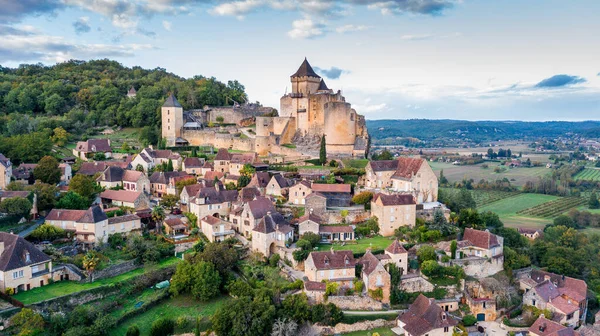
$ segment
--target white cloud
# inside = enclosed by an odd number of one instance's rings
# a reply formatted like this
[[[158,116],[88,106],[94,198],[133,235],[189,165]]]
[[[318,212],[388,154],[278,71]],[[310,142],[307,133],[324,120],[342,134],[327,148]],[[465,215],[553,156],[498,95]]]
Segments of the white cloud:
[[[240,19],[245,15],[253,11],[258,8],[266,5],[265,1],[261,0],[243,0],[245,1],[240,1],[225,3],[219,5],[211,9],[210,12],[211,14],[221,16],[234,16]]]
[[[400,39],[403,40],[423,40],[430,39],[434,37],[434,35],[428,34],[419,34],[415,35],[404,35],[400,36]]]
[[[132,17],[127,14],[123,13],[124,14],[114,14],[112,17],[112,24],[116,27],[121,28],[126,30],[129,29],[137,27],[138,24],[138,20]]]
[[[164,20],[163,19],[162,24],[165,30],[170,31],[172,30],[172,23],[168,21]]]
[[[354,32],[364,31],[370,29],[371,27],[364,25],[357,25],[350,24],[346,25],[340,26],[336,28],[336,32],[343,34],[345,33]]]
[[[314,22],[312,19],[306,18],[304,19],[296,20],[292,22],[293,29],[288,32],[288,36],[294,39],[306,39],[319,37],[325,35],[325,25],[323,24]]]

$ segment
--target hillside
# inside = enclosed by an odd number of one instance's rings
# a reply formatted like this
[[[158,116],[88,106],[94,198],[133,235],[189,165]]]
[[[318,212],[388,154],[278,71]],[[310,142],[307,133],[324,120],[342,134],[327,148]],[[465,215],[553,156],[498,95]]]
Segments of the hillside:
[[[575,134],[587,137],[598,137],[600,133],[600,121],[571,122],[561,121],[537,122],[507,121],[478,121],[448,120],[411,119],[407,120],[367,120],[367,126],[374,143],[403,143],[408,141],[400,138],[415,138],[423,141],[432,142],[457,139],[475,142],[502,140],[529,140],[543,138],[552,138],[569,134]]]

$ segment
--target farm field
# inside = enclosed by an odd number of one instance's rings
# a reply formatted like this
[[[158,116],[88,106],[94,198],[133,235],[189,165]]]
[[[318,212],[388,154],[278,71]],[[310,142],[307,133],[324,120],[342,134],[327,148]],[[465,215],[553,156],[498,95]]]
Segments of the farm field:
[[[520,168],[516,168],[508,169],[501,173],[494,173],[494,169],[497,165],[497,163],[488,163],[489,168],[485,169],[482,168],[482,164],[462,166],[458,165],[454,165],[447,163],[433,162],[429,162],[430,166],[439,178],[439,171],[443,169],[444,171],[444,175],[451,183],[454,182],[461,181],[464,179],[472,179],[476,182],[482,179],[494,181],[500,179],[506,178],[510,181],[512,185],[519,187],[523,186],[527,181],[534,180],[541,176],[548,174],[550,170],[544,167]]]
[[[493,190],[470,190],[472,196],[478,208],[503,199],[516,196],[520,194],[520,192],[499,191]],[[451,193],[455,193],[459,192],[459,189],[455,188],[441,188],[444,192]]]
[[[517,214],[522,215],[546,218],[553,218],[562,214],[572,209],[582,205],[586,202],[585,198],[579,197],[564,197],[551,201],[523,210],[517,212]]]
[[[531,208],[560,198],[556,196],[536,194],[520,194],[520,195],[503,199],[478,208],[479,212],[486,211],[491,211],[497,213],[504,224],[508,227],[519,228],[517,227],[541,229],[547,224],[551,223],[551,220],[518,214],[517,212]]]
[[[585,168],[574,176],[574,180],[578,181],[579,180],[592,181],[596,181],[600,182],[600,169],[592,168]]]

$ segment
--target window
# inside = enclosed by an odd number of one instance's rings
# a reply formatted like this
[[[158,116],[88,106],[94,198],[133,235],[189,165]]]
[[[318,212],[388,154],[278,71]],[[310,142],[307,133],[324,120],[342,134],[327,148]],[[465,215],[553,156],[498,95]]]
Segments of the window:
[[[394,222],[395,221],[395,217],[393,216],[390,217],[390,222]]]
[[[83,228],[84,230],[88,229],[88,224],[84,223]]]
[[[324,271],[320,271],[320,277],[324,277]]]
[[[125,223],[122,223],[121,226],[121,230],[124,230],[125,228]]]
[[[26,252],[25,257],[25,262],[27,263],[31,262],[30,253],[28,252]]]
[[[24,271],[22,270],[17,271],[13,272],[13,279],[21,278],[24,277]]]
[[[448,332],[449,331],[449,327],[444,327],[444,332]]]
[[[379,287],[379,286],[383,286],[383,284],[381,275],[377,275],[376,285]]]
[[[393,206],[390,210],[390,213],[394,213],[394,209]]]
[[[168,116],[170,113],[170,111],[168,109],[167,112]]]

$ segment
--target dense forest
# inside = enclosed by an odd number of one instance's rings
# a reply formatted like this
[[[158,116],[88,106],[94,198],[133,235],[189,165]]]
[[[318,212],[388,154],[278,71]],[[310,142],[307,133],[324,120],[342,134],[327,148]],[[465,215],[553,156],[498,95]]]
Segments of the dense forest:
[[[59,127],[72,134],[79,135],[87,134],[96,126],[146,127],[146,133],[156,133],[160,123],[160,107],[170,91],[174,92],[184,109],[201,108],[206,105],[222,106],[248,100],[244,86],[236,81],[230,81],[226,84],[212,78],[208,78],[198,75],[187,79],[168,72],[164,68],[146,69],[139,67],[128,68],[115,61],[107,60],[82,61],[73,60],[51,66],[39,64],[22,65],[17,68],[8,68],[0,66],[0,152],[19,161],[37,161],[44,151],[48,154],[51,138],[59,135],[54,131]],[[137,90],[137,97],[129,98],[125,95],[132,86]],[[156,134],[149,137],[156,138]]]
[[[476,142],[482,141],[511,140],[517,139],[522,140],[558,137],[570,133],[592,138],[600,137],[600,121],[571,122],[561,121],[535,122],[511,121],[481,121],[447,120],[411,119],[407,120],[368,120],[367,125],[369,132],[375,143],[380,143],[384,140],[399,138],[416,138],[420,140],[429,141],[443,139],[469,139]]]

